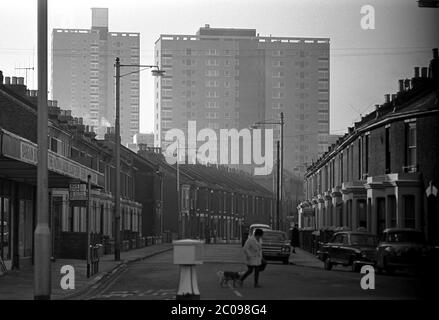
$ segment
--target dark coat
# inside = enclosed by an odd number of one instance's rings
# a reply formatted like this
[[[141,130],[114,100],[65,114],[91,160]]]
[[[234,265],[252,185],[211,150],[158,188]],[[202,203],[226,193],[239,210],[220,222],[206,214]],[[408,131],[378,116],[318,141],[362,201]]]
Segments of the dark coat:
[[[291,231],[291,246],[294,247],[298,247],[299,245],[299,232],[298,228],[294,227]]]

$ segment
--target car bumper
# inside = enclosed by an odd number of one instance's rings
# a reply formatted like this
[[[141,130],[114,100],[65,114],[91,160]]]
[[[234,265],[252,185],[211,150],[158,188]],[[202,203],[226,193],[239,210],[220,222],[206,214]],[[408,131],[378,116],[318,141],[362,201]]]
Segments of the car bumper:
[[[263,252],[263,257],[266,259],[282,259],[289,258],[290,254],[290,252],[281,252],[277,253],[269,252]]]
[[[375,261],[365,260],[359,259],[361,260],[355,260],[354,259],[353,264],[358,265],[362,265],[360,266],[366,265],[370,265],[374,266],[376,264]]]

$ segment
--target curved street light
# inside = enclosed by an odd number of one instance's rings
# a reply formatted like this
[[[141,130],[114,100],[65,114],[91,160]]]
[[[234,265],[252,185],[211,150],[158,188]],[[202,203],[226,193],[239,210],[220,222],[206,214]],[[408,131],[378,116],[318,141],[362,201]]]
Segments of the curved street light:
[[[256,122],[250,126],[251,129],[255,129],[261,126],[270,125],[280,125],[280,158],[278,154],[278,184],[277,182],[278,189],[277,193],[276,222],[276,229],[280,230],[280,221],[279,221],[282,208],[281,203],[282,205],[283,181],[283,168],[284,140],[284,115],[281,111],[279,120],[265,120]]]
[[[153,69],[151,73],[154,76],[164,76],[165,71],[159,69],[158,65],[120,64],[120,60],[117,56],[115,66],[116,90],[116,106],[115,129],[115,145],[115,154],[116,162],[115,167],[116,171],[115,192],[114,196],[115,198],[115,247],[114,252],[116,261],[120,261],[120,217],[121,219],[120,210],[120,145],[121,141],[120,136],[120,78],[134,73],[138,73],[144,70]],[[123,75],[120,75],[120,67],[133,67],[144,68],[142,69],[133,71]]]

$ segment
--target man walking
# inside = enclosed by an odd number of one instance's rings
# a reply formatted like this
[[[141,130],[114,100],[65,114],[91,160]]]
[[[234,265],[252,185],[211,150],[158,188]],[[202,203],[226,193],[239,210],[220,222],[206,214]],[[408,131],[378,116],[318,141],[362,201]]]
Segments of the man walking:
[[[254,271],[254,288],[259,288],[260,287],[258,282],[259,278],[259,268],[262,263],[262,246],[261,239],[264,232],[260,229],[256,229],[253,235],[248,238],[243,248],[245,256],[247,267],[248,269],[245,274],[242,275],[240,279],[241,283]]]

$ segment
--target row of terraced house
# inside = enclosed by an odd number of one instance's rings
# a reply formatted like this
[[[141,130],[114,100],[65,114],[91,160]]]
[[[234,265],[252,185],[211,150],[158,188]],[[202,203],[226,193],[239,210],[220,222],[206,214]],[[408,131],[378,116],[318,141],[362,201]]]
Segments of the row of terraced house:
[[[379,234],[386,228],[397,227],[415,228],[424,232],[427,240],[432,244],[439,245],[439,207],[437,191],[439,184],[439,67],[438,49],[433,49],[433,58],[428,67],[416,67],[412,79],[399,79],[399,91],[395,94],[386,94],[384,104],[374,106],[375,110],[363,117],[323,155],[307,169],[305,177],[305,200],[298,206],[300,226],[303,230],[336,230],[342,228],[353,230],[363,228],[372,233]]]
[[[121,145],[121,217],[122,251],[164,241],[170,241],[178,237],[203,239],[209,242],[239,242],[243,228],[253,222],[270,223],[274,209],[273,194],[253,181],[249,175],[222,167],[195,165],[180,165],[178,180],[176,167],[168,164],[159,150],[142,144],[137,154]],[[70,111],[62,109],[55,101],[49,101],[49,134],[48,139],[49,199],[54,258],[85,258],[87,209],[70,200],[69,187],[73,184],[86,184],[89,176],[91,185],[90,200],[90,226],[93,241],[103,244],[103,253],[111,253],[114,249],[114,201],[113,192],[115,184],[114,137],[113,129],[109,128],[104,140],[98,140],[92,129],[84,125],[81,118],[73,117]],[[9,268],[19,268],[24,264],[33,263],[34,242],[33,235],[36,219],[37,123],[37,92],[26,88],[23,78],[4,77],[0,70],[0,255]],[[177,180],[179,184],[179,197],[177,193]]]

